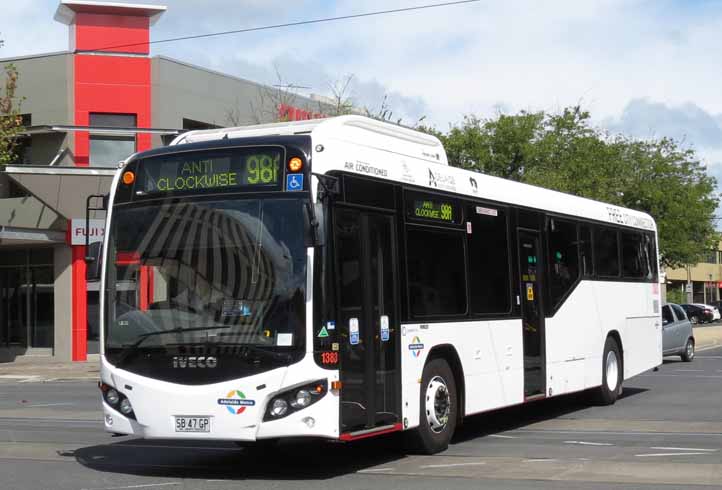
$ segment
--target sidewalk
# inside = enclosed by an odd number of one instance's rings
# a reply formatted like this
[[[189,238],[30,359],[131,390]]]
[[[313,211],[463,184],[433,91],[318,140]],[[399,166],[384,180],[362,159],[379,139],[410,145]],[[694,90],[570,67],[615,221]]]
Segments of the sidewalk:
[[[18,356],[14,362],[0,364],[0,381],[37,382],[43,382],[63,380],[99,380],[100,360],[98,354],[89,354],[86,362],[58,362],[49,357],[27,356]]]
[[[698,326],[693,329],[694,335],[696,342],[696,349],[698,350],[715,346],[722,346],[722,324],[716,324],[709,326]]]

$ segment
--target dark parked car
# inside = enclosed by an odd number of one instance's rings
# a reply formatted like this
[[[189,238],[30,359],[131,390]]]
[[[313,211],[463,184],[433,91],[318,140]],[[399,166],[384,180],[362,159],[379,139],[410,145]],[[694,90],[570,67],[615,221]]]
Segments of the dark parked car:
[[[695,342],[691,323],[682,307],[679,305],[670,303],[663,306],[662,310],[663,328],[663,353],[665,356],[670,355],[680,355],[683,361],[690,362],[694,358],[695,352]]]
[[[686,312],[687,316],[692,324],[702,323],[706,322],[710,322],[714,320],[714,311],[710,308],[706,308],[697,304],[683,304],[679,306],[681,306],[684,310]]]

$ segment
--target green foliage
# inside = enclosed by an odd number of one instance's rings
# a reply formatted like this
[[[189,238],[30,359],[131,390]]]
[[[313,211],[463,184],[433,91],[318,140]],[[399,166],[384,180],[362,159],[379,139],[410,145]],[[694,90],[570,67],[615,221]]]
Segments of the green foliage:
[[[15,161],[16,157],[17,136],[23,131],[22,117],[20,111],[22,99],[17,97],[16,93],[18,78],[18,72],[14,65],[9,64],[4,67],[5,73],[5,81],[2,87],[0,87],[0,167],[7,165]]]
[[[523,111],[515,115],[500,115],[489,119],[467,116],[445,134],[428,128],[421,128],[440,137],[446,149],[450,164],[471,170],[540,186],[647,212],[655,218],[658,226],[662,262],[670,267],[696,263],[705,249],[715,248],[719,237],[714,228],[713,216],[718,203],[715,179],[706,173],[706,169],[693,150],[683,148],[680,143],[670,138],[642,141],[622,135],[611,135],[590,125],[590,114],[577,106],[568,108],[557,114]]]
[[[687,303],[687,293],[683,289],[679,288],[672,288],[668,287],[666,293],[666,301],[669,303],[683,304]]]

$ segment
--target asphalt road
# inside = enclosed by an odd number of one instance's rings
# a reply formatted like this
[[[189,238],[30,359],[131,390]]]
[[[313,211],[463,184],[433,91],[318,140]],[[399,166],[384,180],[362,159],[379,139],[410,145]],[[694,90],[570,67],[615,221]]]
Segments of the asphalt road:
[[[92,382],[0,382],[0,489],[78,489],[109,490],[132,489],[284,489],[288,488],[353,489],[532,489],[643,489],[722,488],[722,347],[700,352],[692,364],[669,358],[657,373],[646,373],[626,382],[624,396],[612,407],[589,407],[582,396],[569,396],[469,418],[447,452],[433,456],[405,455],[400,449],[400,438],[381,438],[348,445],[325,443],[287,443],[274,450],[242,449],[227,443],[202,444],[168,441],[145,441],[120,437],[114,438],[102,431],[97,389]]]

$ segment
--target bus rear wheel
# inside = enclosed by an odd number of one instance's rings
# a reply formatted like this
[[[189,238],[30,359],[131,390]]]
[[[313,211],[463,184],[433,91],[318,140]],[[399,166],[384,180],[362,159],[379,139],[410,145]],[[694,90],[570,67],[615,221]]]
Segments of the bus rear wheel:
[[[434,454],[447,449],[456,427],[458,410],[457,401],[458,400],[454,376],[447,362],[443,359],[437,358],[427,363],[423,371],[420,393],[420,425],[413,433],[414,445],[415,449],[424,454]]]
[[[602,383],[595,393],[596,402],[601,405],[610,405],[615,403],[620,393],[623,380],[623,369],[621,353],[617,341],[609,336],[606,340],[602,360]]]

